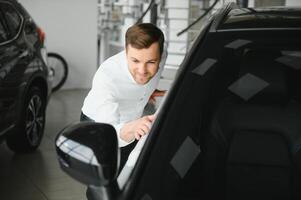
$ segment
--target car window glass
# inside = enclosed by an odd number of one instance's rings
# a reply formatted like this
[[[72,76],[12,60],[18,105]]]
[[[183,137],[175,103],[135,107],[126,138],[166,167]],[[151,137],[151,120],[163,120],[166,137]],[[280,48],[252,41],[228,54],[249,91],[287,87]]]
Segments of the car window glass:
[[[140,199],[146,197],[150,199],[203,199],[222,199],[227,196],[225,192],[230,193],[231,188],[235,182],[227,182],[226,176],[233,176],[235,181],[236,166],[228,160],[227,147],[231,142],[232,135],[236,130],[265,129],[266,124],[272,130],[285,131],[290,129],[293,138],[300,138],[301,102],[301,75],[300,71],[301,61],[301,54],[299,33],[288,32],[286,37],[282,36],[287,33],[271,34],[270,38],[249,35],[245,33],[232,33],[212,33],[204,43],[199,47],[191,58],[189,63],[183,71],[184,78],[179,87],[177,94],[172,102],[159,133],[148,160],[142,177],[143,183],[138,184],[136,199]],[[293,149],[300,144],[297,140],[293,142]],[[289,121],[282,117],[286,115]]]
[[[21,18],[20,16],[12,5],[8,4],[2,4],[1,6],[4,13],[3,13],[7,21],[7,24],[11,34],[10,35],[10,39],[14,38],[18,33],[19,29],[21,25]]]

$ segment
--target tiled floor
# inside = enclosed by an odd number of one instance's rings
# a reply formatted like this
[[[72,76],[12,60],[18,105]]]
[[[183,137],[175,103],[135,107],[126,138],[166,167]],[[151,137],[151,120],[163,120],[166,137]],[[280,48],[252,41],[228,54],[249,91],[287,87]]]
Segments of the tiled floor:
[[[54,139],[59,131],[66,125],[79,120],[79,115],[83,100],[88,91],[84,90],[64,90],[53,94],[48,105],[47,112],[47,118],[44,137],[40,148],[35,152],[31,154],[16,155],[9,150],[4,143],[0,144],[0,199],[3,200],[81,200],[85,199],[85,186],[75,181],[61,171],[58,164],[54,147]]]
[[[80,112],[84,98],[88,92],[88,90],[63,90],[52,94],[51,98],[48,104],[46,116],[45,134],[40,147],[36,152],[29,154],[15,154],[7,148],[5,143],[0,144],[0,200],[81,200],[86,199],[85,194],[85,186],[72,179],[64,173],[62,171],[59,167],[54,147],[54,140],[59,131],[67,125],[79,121]],[[157,105],[154,107],[149,105],[144,109],[144,114],[152,114],[163,98],[157,98]],[[159,89],[168,89],[171,84],[161,81],[159,85]]]

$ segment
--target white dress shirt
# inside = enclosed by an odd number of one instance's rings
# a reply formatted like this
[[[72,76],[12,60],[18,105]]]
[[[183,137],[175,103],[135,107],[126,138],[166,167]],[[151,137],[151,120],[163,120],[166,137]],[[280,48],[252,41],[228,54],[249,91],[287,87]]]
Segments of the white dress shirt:
[[[105,60],[102,64],[101,64],[93,78],[92,87],[84,101],[82,112],[87,116],[97,122],[108,123],[114,126],[116,130],[119,144],[120,147],[130,144],[119,137],[121,128],[123,127],[124,123],[138,119],[142,116],[143,110],[149,99],[149,98],[157,86],[166,60],[166,52],[163,53],[158,71],[150,81],[144,85],[137,84],[129,71],[125,51],[123,51]]]

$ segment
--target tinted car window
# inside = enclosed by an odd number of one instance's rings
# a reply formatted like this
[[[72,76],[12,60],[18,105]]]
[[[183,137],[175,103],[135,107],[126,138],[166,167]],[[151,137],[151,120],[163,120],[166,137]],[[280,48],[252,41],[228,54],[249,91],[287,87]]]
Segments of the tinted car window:
[[[20,16],[13,6],[9,4],[5,3],[4,3],[2,4],[1,5],[2,9],[4,17],[5,17],[8,22],[8,27],[10,31],[10,38],[8,39],[11,39],[15,37],[17,35],[21,25],[21,18]]]
[[[243,183],[264,188],[258,184],[261,178],[266,178],[266,174],[272,171],[274,175],[284,179],[275,183],[289,184],[291,176],[297,179],[289,171],[290,163],[268,163],[271,156],[265,157],[260,161],[251,159],[243,162],[249,162],[254,165],[272,166],[272,169],[261,169],[244,168],[237,159],[239,151],[231,151],[230,144],[239,145],[244,143],[236,136],[236,131],[263,130],[270,132],[277,130],[285,137],[291,138],[299,138],[301,128],[300,124],[301,96],[300,82],[301,78],[300,68],[301,64],[301,42],[298,31],[281,32],[267,32],[263,34],[259,32],[221,33],[210,33],[205,41],[200,44],[181,73],[184,77],[180,84],[176,95],[170,103],[169,112],[164,116],[163,123],[146,166],[145,173],[142,177],[143,183],[139,184],[137,198],[147,197],[151,199],[208,199],[223,199],[227,196],[232,200],[231,187],[237,183]],[[261,170],[263,174],[254,176],[252,171],[244,181],[238,180],[247,169],[256,171]],[[256,142],[251,143],[251,147],[262,148]],[[265,153],[266,149],[260,149],[256,155],[261,155]],[[267,146],[271,149],[274,145],[263,145],[263,148]],[[276,194],[284,190],[275,190]],[[262,37],[268,33],[270,37]]]

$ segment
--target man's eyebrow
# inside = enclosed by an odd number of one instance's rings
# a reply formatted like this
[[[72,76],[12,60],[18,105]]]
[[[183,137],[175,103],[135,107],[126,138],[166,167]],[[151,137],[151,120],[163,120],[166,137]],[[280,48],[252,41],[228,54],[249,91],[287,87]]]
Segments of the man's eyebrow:
[[[151,59],[146,62],[155,62],[159,59]]]
[[[137,58],[133,57],[131,57],[131,59],[138,60]]]
[[[154,58],[154,59],[147,60],[147,62],[155,62],[159,59]],[[134,57],[129,57],[134,60],[140,61],[140,60]]]

